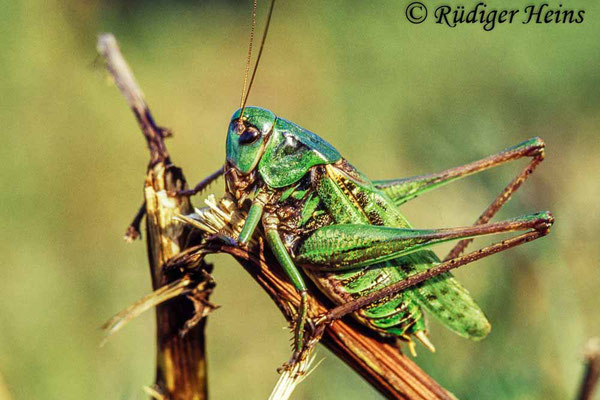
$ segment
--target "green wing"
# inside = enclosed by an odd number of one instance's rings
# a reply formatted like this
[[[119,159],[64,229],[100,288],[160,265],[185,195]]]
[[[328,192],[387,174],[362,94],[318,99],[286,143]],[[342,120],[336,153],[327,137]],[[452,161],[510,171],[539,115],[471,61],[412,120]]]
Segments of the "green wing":
[[[413,289],[409,291],[411,297],[423,307],[428,313],[432,315],[448,328],[461,336],[474,340],[483,339],[491,331],[491,325],[483,312],[473,299],[468,291],[448,272],[432,278],[418,285]],[[409,274],[420,272],[433,267],[440,263],[439,258],[432,251],[424,250],[391,261],[402,267],[408,265],[413,269]]]

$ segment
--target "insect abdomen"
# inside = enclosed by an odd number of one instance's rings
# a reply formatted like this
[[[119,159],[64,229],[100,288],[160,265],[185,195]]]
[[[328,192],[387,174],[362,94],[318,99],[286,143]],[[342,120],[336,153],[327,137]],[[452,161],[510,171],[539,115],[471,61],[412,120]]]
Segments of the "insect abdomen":
[[[327,296],[339,305],[381,289],[395,282],[402,280],[392,262],[383,262],[372,266],[341,272],[320,271],[309,269],[304,270],[307,274]],[[418,304],[413,301],[403,292],[376,302],[354,314],[355,318],[371,328],[387,335],[399,336],[426,329],[423,314]]]

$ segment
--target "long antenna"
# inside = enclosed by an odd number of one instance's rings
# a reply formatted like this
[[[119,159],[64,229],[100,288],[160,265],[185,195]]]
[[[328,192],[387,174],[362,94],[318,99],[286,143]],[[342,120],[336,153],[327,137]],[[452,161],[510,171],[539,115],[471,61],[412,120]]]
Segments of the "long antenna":
[[[267,18],[265,27],[256,61],[245,96],[243,99],[241,107],[242,109],[240,114],[240,118],[243,118],[243,115],[245,108],[247,100],[249,94],[254,81],[259,63],[261,58],[269,27],[274,7],[275,0],[271,0],[271,2]]]
[[[253,4],[252,19],[248,50],[247,59],[244,76],[243,87],[240,100],[240,108],[242,107],[244,100],[249,71],[251,59],[254,35],[256,19],[257,4],[257,0],[253,0]]]

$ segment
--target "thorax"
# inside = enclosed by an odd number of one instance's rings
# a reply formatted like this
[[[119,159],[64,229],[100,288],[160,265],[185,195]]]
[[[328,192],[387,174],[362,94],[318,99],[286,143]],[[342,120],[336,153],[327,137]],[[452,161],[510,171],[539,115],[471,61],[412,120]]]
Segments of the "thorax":
[[[266,212],[277,220],[277,227],[284,242],[292,254],[299,243],[318,228],[335,224],[367,224],[400,227],[410,227],[408,223],[388,197],[373,185],[371,181],[345,160],[343,159],[334,164],[314,166],[295,184],[279,189],[274,189],[269,201],[265,208]]]

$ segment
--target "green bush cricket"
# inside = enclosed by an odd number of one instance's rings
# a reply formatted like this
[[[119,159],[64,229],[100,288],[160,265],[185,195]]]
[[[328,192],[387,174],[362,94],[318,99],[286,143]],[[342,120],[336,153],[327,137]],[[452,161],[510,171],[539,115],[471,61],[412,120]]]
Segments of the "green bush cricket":
[[[236,201],[239,208],[248,210],[248,216],[235,244],[245,247],[253,236],[261,234],[302,299],[295,327],[293,364],[306,348],[305,330],[307,319],[307,277],[337,305],[349,304],[335,318],[351,313],[359,322],[387,337],[395,337],[407,344],[414,354],[413,336],[430,349],[435,350],[427,336],[424,313],[432,315],[453,332],[473,340],[483,339],[492,328],[483,312],[468,293],[448,271],[400,291],[391,290],[399,283],[438,266],[443,262],[428,247],[451,240],[460,240],[443,261],[467,263],[546,235],[554,221],[550,212],[535,213],[495,223],[488,222],[544,158],[544,142],[539,138],[533,138],[481,160],[433,174],[386,181],[372,181],[354,167],[331,145],[315,134],[262,108],[245,106],[253,82],[273,10],[273,1],[270,8],[264,35],[247,91],[243,90],[241,106],[232,116],[227,133],[225,166],[186,194],[196,193],[221,174],[225,175],[226,190]],[[446,229],[414,229],[399,211],[399,206],[425,192],[462,178],[523,157],[531,157],[530,163],[508,185],[472,226]],[[524,232],[512,238],[474,252],[472,257],[459,260],[460,255],[474,237],[507,232]]]

